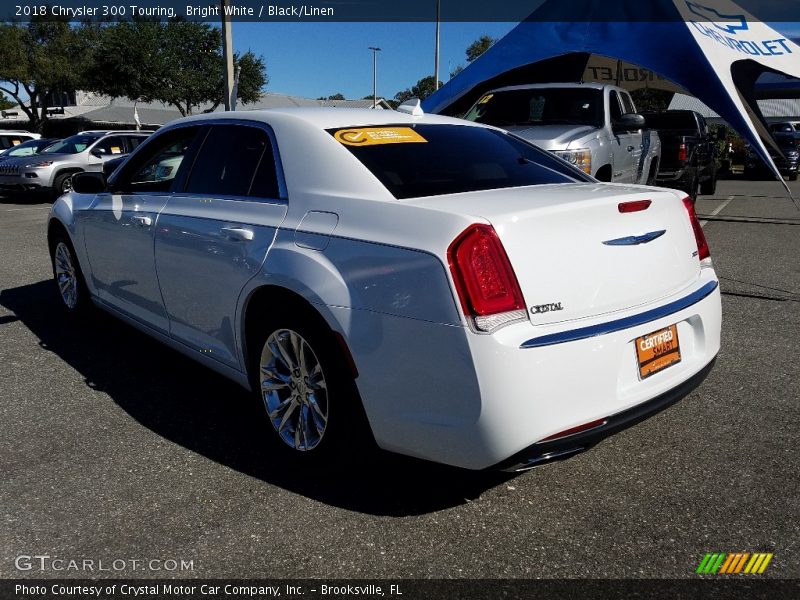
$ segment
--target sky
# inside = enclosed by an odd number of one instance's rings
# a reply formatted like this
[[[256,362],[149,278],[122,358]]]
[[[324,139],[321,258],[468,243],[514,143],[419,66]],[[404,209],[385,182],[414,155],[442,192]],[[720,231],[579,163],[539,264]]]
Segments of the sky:
[[[435,23],[252,23],[234,22],[232,26],[234,50],[238,52],[249,50],[264,57],[270,79],[265,91],[314,98],[342,93],[348,100],[372,95],[373,68],[371,46],[380,47],[378,55],[378,97],[392,98],[398,92],[412,86],[420,79],[434,73]],[[447,81],[450,70],[461,64],[466,66],[465,49],[483,34],[499,39],[513,28],[517,23],[442,23],[440,34],[440,81]]]

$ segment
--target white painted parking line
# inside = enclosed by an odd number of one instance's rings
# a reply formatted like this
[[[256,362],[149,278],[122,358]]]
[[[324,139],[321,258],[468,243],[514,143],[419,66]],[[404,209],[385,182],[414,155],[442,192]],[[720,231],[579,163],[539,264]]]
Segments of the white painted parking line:
[[[709,214],[708,216],[711,217],[718,215],[734,198],[735,196],[731,195]],[[708,222],[708,220],[701,220],[700,223],[701,227],[704,227]]]

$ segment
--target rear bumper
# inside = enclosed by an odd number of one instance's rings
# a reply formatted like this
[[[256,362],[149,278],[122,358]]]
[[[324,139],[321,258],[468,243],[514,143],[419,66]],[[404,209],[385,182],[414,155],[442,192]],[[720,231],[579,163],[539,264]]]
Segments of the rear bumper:
[[[684,382],[653,399],[606,418],[605,424],[584,432],[547,442],[536,443],[489,469],[494,470],[521,471],[561,458],[566,458],[591,447],[610,436],[639,423],[670,407],[684,398],[701,384],[712,370],[716,361],[716,356],[703,369]]]
[[[507,326],[491,334],[477,334],[463,328],[342,310],[344,318],[371,321],[357,324],[354,320],[343,330],[351,332],[348,340],[360,373],[357,383],[377,443],[384,449],[468,469],[513,468],[546,454],[589,445],[664,408],[695,388],[709,371],[720,348],[721,314],[720,292],[713,269],[703,267],[700,278],[684,291],[646,306],[571,322],[534,325],[526,321]],[[675,324],[681,348],[681,362],[640,380],[635,339]],[[575,444],[577,437],[540,444],[548,437],[596,420],[607,421]],[[554,335],[569,333],[569,340],[523,347],[531,339],[552,340]],[[370,343],[362,342],[354,334],[362,330],[370,333]],[[591,335],[584,335],[586,328],[600,328]],[[375,331],[381,331],[380,340],[376,342]]]

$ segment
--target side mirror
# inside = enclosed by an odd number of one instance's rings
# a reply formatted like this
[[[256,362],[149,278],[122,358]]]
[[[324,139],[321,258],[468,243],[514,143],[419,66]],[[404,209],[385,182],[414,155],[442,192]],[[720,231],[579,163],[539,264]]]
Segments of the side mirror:
[[[98,172],[82,172],[74,175],[71,180],[72,188],[74,192],[82,194],[96,194],[106,191],[106,181],[104,175]]]
[[[104,150],[100,148],[96,148],[91,151],[90,154],[98,158],[102,158],[106,153],[105,150]]]
[[[644,116],[634,113],[623,114],[620,119],[614,122],[613,126],[615,130],[636,130],[644,128],[646,124]]]

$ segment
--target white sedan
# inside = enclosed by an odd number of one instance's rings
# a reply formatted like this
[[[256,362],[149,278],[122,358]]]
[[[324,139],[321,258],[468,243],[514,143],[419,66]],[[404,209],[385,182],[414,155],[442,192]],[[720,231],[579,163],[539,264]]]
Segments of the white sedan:
[[[357,440],[369,439],[388,450],[470,469],[523,469],[588,448],[597,441],[668,406],[696,388],[709,372],[720,347],[721,310],[718,283],[692,203],[679,192],[649,187],[601,184],[563,161],[499,129],[459,120],[422,114],[417,106],[399,112],[337,109],[289,109],[201,115],[176,121],[149,138],[106,180],[101,172],[76,175],[73,192],[56,201],[49,218],[48,241],[61,300],[70,314],[96,305],[253,391],[262,407],[275,454],[291,461],[323,460],[354,450]]]

